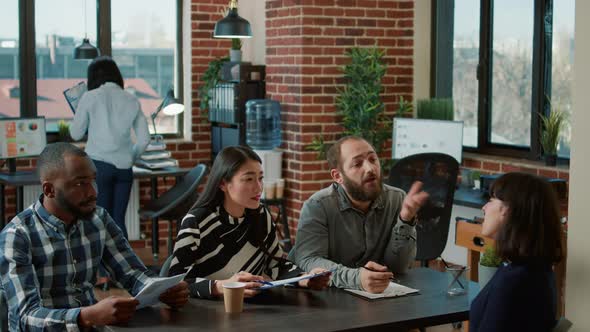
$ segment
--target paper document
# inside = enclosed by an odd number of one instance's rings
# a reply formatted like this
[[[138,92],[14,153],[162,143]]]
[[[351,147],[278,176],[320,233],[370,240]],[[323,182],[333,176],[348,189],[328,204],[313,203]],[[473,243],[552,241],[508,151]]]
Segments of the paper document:
[[[76,85],[70,88],[63,91],[63,93],[73,113],[75,113],[78,105],[78,103],[83,94],[87,91],[87,86],[85,82],[81,82]]]
[[[152,278],[144,287],[135,297],[139,302],[137,309],[153,305],[159,302],[160,295],[168,289],[178,284],[185,277],[186,273],[175,276],[163,278]]]
[[[396,283],[390,282],[389,286],[381,293],[370,293],[365,291],[349,289],[343,289],[346,291],[358,296],[371,300],[385,298],[390,298],[404,296],[409,294],[418,293],[420,290],[407,287]]]
[[[336,270],[334,269],[326,271],[320,273],[303,275],[301,276],[292,278],[273,281],[267,282],[270,284],[261,284],[261,285],[258,289],[262,290],[272,288],[289,284],[295,283],[301,280],[310,279],[320,276],[326,275],[327,274],[332,273]]]

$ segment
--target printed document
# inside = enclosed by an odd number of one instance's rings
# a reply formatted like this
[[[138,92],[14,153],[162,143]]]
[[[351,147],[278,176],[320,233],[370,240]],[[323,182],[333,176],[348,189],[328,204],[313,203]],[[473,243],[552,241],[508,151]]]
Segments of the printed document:
[[[152,278],[144,287],[135,297],[139,302],[137,309],[153,305],[159,302],[159,296],[168,289],[178,284],[185,277],[186,273],[175,276],[163,278]]]
[[[353,294],[369,300],[372,300],[384,298],[390,298],[404,296],[410,294],[418,293],[420,290],[411,288],[392,282],[390,282],[389,286],[381,293],[371,293],[359,290],[348,289],[344,289],[344,290]]]

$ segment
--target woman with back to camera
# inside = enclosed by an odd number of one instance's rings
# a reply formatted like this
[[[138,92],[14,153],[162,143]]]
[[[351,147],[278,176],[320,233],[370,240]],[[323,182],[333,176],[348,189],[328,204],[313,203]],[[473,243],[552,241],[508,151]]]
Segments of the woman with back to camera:
[[[113,59],[107,56],[102,56],[94,59],[88,68],[88,91],[81,97],[72,123],[70,127],[70,134],[74,140],[81,140],[88,130],[88,137],[85,151],[92,158],[97,169],[96,183],[98,188],[97,204],[107,210],[127,238],[127,231],[125,225],[125,216],[133,181],[132,166],[137,158],[144,152],[149,142],[149,134],[146,118],[142,112],[139,100],[132,94],[124,90],[124,81],[117,65]],[[132,141],[132,130],[135,136],[135,142]]]
[[[189,271],[185,278],[189,283],[189,289],[192,297],[209,298],[219,297],[223,294],[222,285],[230,281],[246,282],[245,297],[252,297],[258,292],[254,290],[262,285],[258,283],[267,277],[274,280],[295,277],[304,273],[297,266],[285,259],[276,234],[276,229],[269,211],[260,204],[263,174],[261,160],[257,154],[248,147],[240,146],[229,146],[220,151],[215,160],[203,193],[182,221],[173,253],[169,274],[176,275]],[[327,287],[330,276],[325,275],[300,281],[298,286],[316,289]],[[322,272],[324,269],[313,269],[311,273]]]
[[[472,302],[470,314],[470,331],[478,332],[487,331],[551,331],[556,322],[556,286],[555,277],[552,267],[563,258],[559,209],[556,194],[548,181],[537,176],[524,173],[508,173],[495,180],[490,190],[490,201],[483,207],[484,217],[482,234],[495,239],[497,253],[504,260],[496,273]]]

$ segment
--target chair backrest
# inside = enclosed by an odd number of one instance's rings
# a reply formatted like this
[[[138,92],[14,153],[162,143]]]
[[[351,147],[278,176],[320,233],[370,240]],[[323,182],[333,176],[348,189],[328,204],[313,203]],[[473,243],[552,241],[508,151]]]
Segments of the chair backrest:
[[[199,164],[182,177],[183,178],[167,191],[162,194],[156,199],[149,202],[140,210],[140,215],[144,218],[149,210],[149,218],[154,218],[179,219],[183,218],[195,202],[198,196],[197,189],[206,174],[207,168],[204,164]]]
[[[5,293],[2,286],[0,286],[0,332],[8,332],[8,306],[7,301],[5,297]]]
[[[446,245],[455,189],[459,167],[458,162],[451,156],[440,153],[423,153],[409,156],[399,160],[391,169],[387,184],[408,191],[415,181],[423,182],[423,190],[429,193],[429,201],[418,211],[417,240],[417,250],[416,259],[423,261],[434,259],[440,256]]]

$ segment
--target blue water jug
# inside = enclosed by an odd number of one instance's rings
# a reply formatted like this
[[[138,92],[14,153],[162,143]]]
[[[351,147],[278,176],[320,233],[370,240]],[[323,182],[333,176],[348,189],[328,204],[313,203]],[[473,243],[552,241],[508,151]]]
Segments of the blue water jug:
[[[251,148],[259,150],[270,150],[281,145],[281,133],[280,106],[279,102],[268,99],[253,99],[246,102],[246,142]]]

